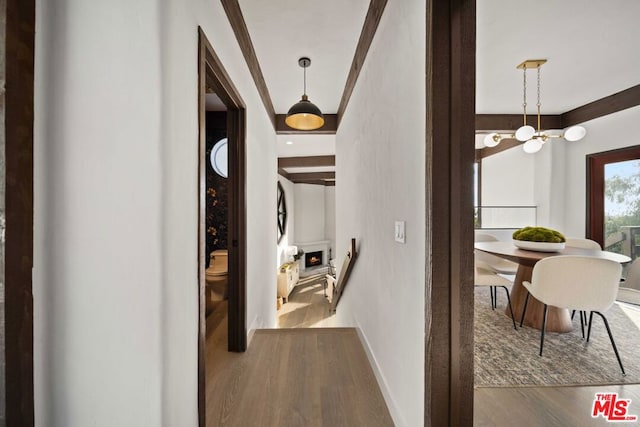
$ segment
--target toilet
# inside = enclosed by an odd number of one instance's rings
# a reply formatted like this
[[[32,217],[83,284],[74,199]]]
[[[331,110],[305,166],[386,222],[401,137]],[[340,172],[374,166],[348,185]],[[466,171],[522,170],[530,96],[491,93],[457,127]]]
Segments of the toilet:
[[[213,301],[221,301],[227,299],[228,250],[216,250],[210,253],[210,264],[205,273],[205,277],[207,286],[208,300]]]

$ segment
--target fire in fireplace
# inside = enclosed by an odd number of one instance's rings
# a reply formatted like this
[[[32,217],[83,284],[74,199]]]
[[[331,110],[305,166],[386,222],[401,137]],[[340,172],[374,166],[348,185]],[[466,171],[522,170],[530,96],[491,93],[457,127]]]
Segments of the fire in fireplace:
[[[314,251],[316,252],[311,252],[305,253],[305,267],[307,268],[315,266],[323,265],[322,252],[323,251]]]

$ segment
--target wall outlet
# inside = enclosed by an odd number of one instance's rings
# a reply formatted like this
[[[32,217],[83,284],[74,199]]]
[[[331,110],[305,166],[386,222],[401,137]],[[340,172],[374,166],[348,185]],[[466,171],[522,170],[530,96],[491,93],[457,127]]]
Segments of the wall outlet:
[[[395,221],[395,241],[401,243],[405,243],[405,221]]]

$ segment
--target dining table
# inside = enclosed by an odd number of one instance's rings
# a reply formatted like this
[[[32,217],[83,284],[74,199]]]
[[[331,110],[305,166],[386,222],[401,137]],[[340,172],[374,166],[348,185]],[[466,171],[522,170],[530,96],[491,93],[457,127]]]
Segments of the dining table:
[[[531,281],[534,266],[539,260],[549,257],[564,255],[578,255],[612,260],[623,264],[632,261],[628,256],[612,252],[572,247],[568,247],[552,252],[543,252],[520,249],[511,242],[504,241],[476,242],[474,246],[476,250],[484,252],[517,263],[518,267],[511,292],[511,301],[516,320],[519,322],[527,292],[522,283]],[[573,327],[570,314],[568,309],[549,306],[546,327],[546,332],[557,332],[564,333],[572,331]],[[541,330],[543,319],[543,304],[532,296],[530,296],[523,324]],[[508,306],[504,313],[510,317]]]

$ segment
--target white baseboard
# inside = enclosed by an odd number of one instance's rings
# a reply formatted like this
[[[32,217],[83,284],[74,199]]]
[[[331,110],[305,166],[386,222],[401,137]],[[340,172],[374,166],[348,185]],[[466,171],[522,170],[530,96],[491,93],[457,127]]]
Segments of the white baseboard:
[[[357,327],[355,328],[362,343],[375,376],[378,384],[382,393],[395,426],[401,427],[406,426],[405,420],[402,417],[397,405],[390,392],[388,385],[384,376],[371,349],[368,341],[358,322],[356,321]]]
[[[248,348],[250,344],[253,337],[257,328],[258,330],[261,326],[258,320],[258,316],[256,315],[251,323],[251,324],[247,332],[247,346]]]

